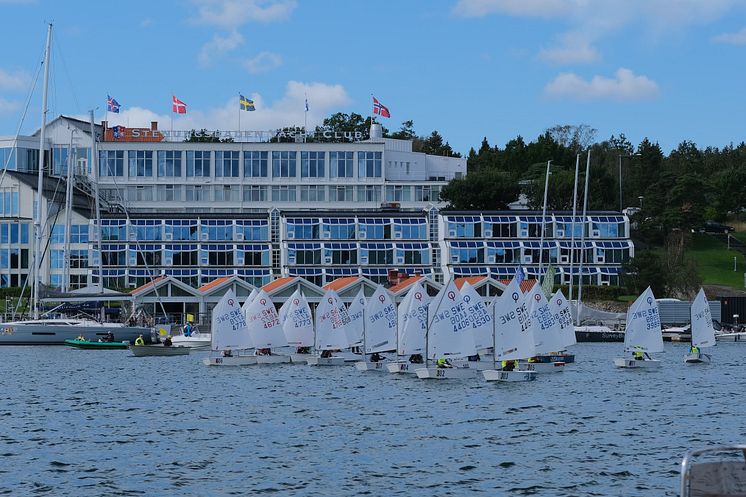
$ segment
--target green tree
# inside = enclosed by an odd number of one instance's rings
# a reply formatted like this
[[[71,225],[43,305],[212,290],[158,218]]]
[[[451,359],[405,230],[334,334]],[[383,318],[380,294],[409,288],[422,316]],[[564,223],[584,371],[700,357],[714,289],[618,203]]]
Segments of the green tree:
[[[441,189],[440,199],[448,203],[448,209],[465,210],[500,210],[507,209],[509,203],[516,201],[520,192],[519,184],[509,175],[500,171],[487,170],[468,174],[465,178],[452,180]]]

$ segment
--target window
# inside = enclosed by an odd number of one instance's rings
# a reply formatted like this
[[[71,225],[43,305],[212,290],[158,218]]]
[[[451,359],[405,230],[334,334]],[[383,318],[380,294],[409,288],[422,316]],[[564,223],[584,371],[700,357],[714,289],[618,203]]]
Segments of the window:
[[[411,186],[393,185],[387,185],[386,188],[386,201],[394,201],[398,202],[405,201],[411,201]]]
[[[211,151],[187,151],[187,177],[210,177],[210,169]]]
[[[120,177],[124,176],[124,151],[118,150],[120,151],[101,151],[99,155],[99,176],[113,176]]]
[[[83,243],[87,244],[89,241],[89,225],[72,225],[71,228],[70,243]]]
[[[64,264],[64,250],[51,250],[51,259],[50,263],[52,269],[62,269]],[[2,267],[8,267],[7,265]]]
[[[135,239],[139,241],[152,241],[161,240],[162,228],[160,220],[133,220],[130,228],[134,233]]]
[[[198,240],[198,226],[196,221],[188,220],[166,220],[165,232],[167,240],[180,241]]]
[[[358,191],[358,202],[368,202],[381,203],[381,187],[374,185],[360,185],[357,187]]]
[[[268,173],[268,152],[264,151],[244,151],[244,177],[267,177]]]
[[[317,177],[321,178],[325,176],[324,152],[301,152],[301,177]]]
[[[207,234],[207,240],[212,241],[224,241],[233,240],[233,225],[232,221],[218,220],[207,220],[202,221],[201,230],[202,234]]]
[[[64,243],[64,225],[55,225],[52,227],[51,238],[51,243],[60,244]],[[0,243],[8,243],[7,228],[7,224],[2,224],[0,227]]]
[[[157,185],[157,201],[182,201],[181,195],[182,189],[181,185]]]
[[[394,237],[398,239],[409,240],[427,240],[427,226],[423,219],[401,219],[399,220],[394,220]]]
[[[250,186],[246,185],[248,186],[244,186],[243,195],[243,200],[249,202],[265,202],[267,199],[267,186],[252,185]]]
[[[360,238],[363,238],[373,240],[391,239],[391,228],[390,219],[379,218],[375,218],[371,219],[360,219],[359,226]]]
[[[126,266],[126,245],[103,245],[102,250],[102,266]]]
[[[210,200],[209,195],[210,192],[209,187],[204,187],[201,185],[186,185],[186,202],[193,202],[208,201]]]
[[[272,173],[273,177],[296,177],[296,161],[297,153],[294,151],[277,151],[272,153]]]
[[[269,264],[269,257],[270,251],[268,246],[260,245],[238,245],[237,247],[239,255],[239,260],[239,264],[242,257],[244,266],[265,266]]]
[[[506,220],[499,222],[495,221],[493,222],[485,221],[485,237],[487,233],[491,233],[491,238],[517,238],[517,224],[515,221],[511,222]]]
[[[305,240],[319,240],[319,222],[315,219],[287,219],[287,235],[288,239]]]
[[[193,267],[198,265],[198,250],[197,245],[165,245],[165,257],[171,261],[171,265],[176,266],[184,266]]]
[[[355,239],[355,225],[354,221],[345,219],[327,219],[322,219],[322,239],[350,240]]]
[[[427,245],[421,244],[399,244],[396,248],[396,254],[397,260],[403,260],[403,263],[409,265],[418,265],[429,264],[429,250]]]
[[[382,175],[381,165],[382,161],[382,152],[358,152],[358,177],[363,178],[367,177],[369,178],[373,177],[380,178]]]
[[[353,152],[330,152],[330,177],[345,177],[349,178],[353,177]]]
[[[269,240],[268,231],[268,222],[264,220],[248,220],[242,221],[236,221],[237,227],[236,225],[237,232],[243,234],[243,240],[248,241],[265,241]]]
[[[451,256],[457,260],[453,262],[464,263],[484,263],[484,249],[480,248],[474,248],[469,247],[465,248],[451,248]]]
[[[458,217],[448,218],[448,237],[469,238],[478,238],[482,236],[480,217],[464,217],[456,216]]]
[[[239,151],[217,151],[216,153],[215,176],[218,177],[239,177]]]
[[[153,151],[131,151],[128,152],[128,173],[130,177],[153,177]]]
[[[132,258],[135,258],[136,262],[135,265],[142,267],[152,267],[161,265],[161,257],[162,253],[160,245],[146,244],[130,245],[130,253]]]
[[[153,186],[147,186],[139,185],[137,186],[132,186],[128,187],[128,199],[132,201],[153,201]]]
[[[88,250],[70,250],[70,268],[81,269],[88,268]]]
[[[272,201],[291,202],[296,201],[296,186],[291,186],[283,185],[281,186],[272,186]]]
[[[208,245],[203,246],[202,255],[203,263],[206,257],[208,262],[207,265],[212,266],[232,266],[234,263],[234,257],[233,246],[229,245]]]
[[[357,248],[355,244],[343,243],[335,243],[325,246],[325,263],[330,263],[327,261],[331,260],[331,264],[340,265],[348,265],[357,264]]]
[[[368,265],[393,265],[393,246],[382,243],[376,243],[374,244],[361,244],[361,248],[360,252],[361,258],[366,258]]]
[[[321,265],[321,244],[316,244],[302,243],[300,244],[288,244],[288,263],[291,265]]]
[[[181,177],[181,151],[157,151],[158,163],[158,177]]]
[[[215,201],[224,201],[226,202],[237,201],[239,197],[238,192],[239,194],[240,185],[218,185],[215,189]]]
[[[300,200],[304,202],[323,202],[325,199],[325,195],[326,187],[322,185],[301,185],[300,188]]]
[[[345,202],[353,202],[354,186],[329,186],[329,197],[330,201]]]

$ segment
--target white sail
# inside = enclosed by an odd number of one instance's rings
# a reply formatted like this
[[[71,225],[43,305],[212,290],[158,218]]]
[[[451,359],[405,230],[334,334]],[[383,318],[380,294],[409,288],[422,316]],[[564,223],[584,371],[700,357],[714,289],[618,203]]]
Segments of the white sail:
[[[632,305],[627,313],[625,336],[625,351],[656,352],[663,352],[663,347],[662,332],[658,305],[652,291],[649,286],[637,299]]]
[[[256,348],[270,348],[283,347],[288,345],[277,313],[274,305],[270,297],[261,289],[246,311],[246,320],[253,343]]]
[[[229,350],[238,350],[252,348],[254,345],[248,330],[247,324],[235,295],[232,290],[228,290],[213,310],[212,315],[212,350],[218,351]]]
[[[466,281],[463,285],[460,291],[467,308],[474,336],[474,343],[477,350],[493,347],[493,323],[492,316],[482,298],[470,284]]]
[[[400,313],[398,346],[397,355],[425,354],[427,323],[428,325],[428,307],[432,300],[420,283],[416,282],[411,288],[402,304],[407,304],[407,308],[405,308],[403,313]]]
[[[503,293],[493,304],[493,312],[495,327],[495,360],[503,360],[525,359],[536,355],[530,315],[524,296],[520,288],[520,283],[514,278],[506,288]]]
[[[379,285],[374,293],[367,302],[364,313],[364,335],[365,353],[370,354],[378,352],[396,351],[397,327],[397,313],[396,306],[391,298],[389,293],[383,286]]]
[[[465,303],[452,278],[442,289],[435,301],[435,305],[429,317],[427,352],[428,358],[434,360],[442,358],[462,358],[476,354],[471,324]]]
[[[350,322],[350,318],[347,309],[333,290],[329,290],[325,294],[316,310],[316,327],[315,346],[316,350],[332,350],[343,349],[349,347],[348,337],[346,329]]]
[[[258,293],[257,289],[252,289],[252,290],[244,303],[241,308],[242,312],[246,318],[246,312]]]
[[[300,290],[296,289],[292,295],[283,303],[278,312],[279,317],[281,325],[284,325],[289,310],[292,304],[291,303],[294,299],[298,299],[300,295]]]
[[[282,327],[288,344],[298,347],[309,347],[314,345],[314,332],[313,321],[310,307],[306,299],[300,292],[296,292],[288,301],[290,304],[286,312],[286,317]]]
[[[691,306],[691,321],[692,345],[702,348],[716,345],[710,308],[703,289],[700,290]]]
[[[536,354],[546,354],[556,352],[564,348],[562,331],[554,315],[546,298],[544,289],[540,284],[535,284],[525,297],[529,308],[529,312],[534,340]]]
[[[363,310],[366,304],[366,301],[362,286],[358,293],[351,303],[348,310],[350,322],[346,327],[347,333],[347,339],[350,347],[362,346],[363,342],[363,328],[364,330]]]
[[[550,307],[560,328],[561,343],[564,348],[568,347],[577,343],[572,315],[569,302],[564,296],[560,289],[550,298]]]

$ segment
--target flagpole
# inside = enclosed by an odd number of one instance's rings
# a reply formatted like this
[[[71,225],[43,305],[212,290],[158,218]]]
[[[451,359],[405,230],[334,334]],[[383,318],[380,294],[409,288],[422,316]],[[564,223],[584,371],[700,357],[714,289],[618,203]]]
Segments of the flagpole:
[[[241,95],[239,91],[239,98],[238,117],[238,124],[239,138],[241,134]]]
[[[307,123],[308,104],[307,103],[307,93],[304,93],[305,100],[304,101],[304,143],[306,142],[308,134]]]

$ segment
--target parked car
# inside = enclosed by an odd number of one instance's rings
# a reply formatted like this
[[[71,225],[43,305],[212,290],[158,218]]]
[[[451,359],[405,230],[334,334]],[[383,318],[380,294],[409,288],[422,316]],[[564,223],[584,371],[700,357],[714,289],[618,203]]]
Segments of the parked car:
[[[726,225],[713,221],[709,220],[705,222],[703,228],[699,231],[707,233],[727,233],[734,232],[735,228],[731,226]]]

